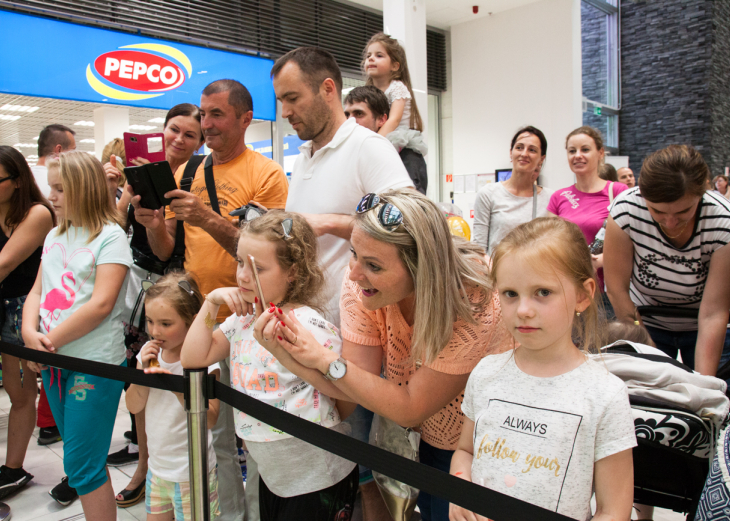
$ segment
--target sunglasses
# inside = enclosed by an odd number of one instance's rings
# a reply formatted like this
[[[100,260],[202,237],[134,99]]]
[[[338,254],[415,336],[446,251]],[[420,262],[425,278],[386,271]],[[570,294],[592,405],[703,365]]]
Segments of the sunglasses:
[[[248,204],[237,209],[232,210],[229,215],[233,217],[239,217],[239,221],[248,222],[260,217],[266,213],[266,211],[252,204]]]
[[[180,288],[191,296],[194,296],[195,294],[189,282],[184,280],[178,282],[178,285]],[[151,280],[143,280],[141,283],[142,291],[146,292],[153,286],[155,285],[155,282]]]
[[[393,231],[403,223],[403,216],[401,212],[396,206],[391,203],[384,203],[380,209],[377,216],[381,225],[389,231]],[[362,198],[356,209],[357,214],[365,213],[378,206],[382,202],[379,196],[373,193],[369,193]]]
[[[290,239],[292,238],[291,233],[293,225],[293,222],[291,218],[286,218],[288,219],[283,220],[281,224],[283,232],[283,238],[286,239]]]

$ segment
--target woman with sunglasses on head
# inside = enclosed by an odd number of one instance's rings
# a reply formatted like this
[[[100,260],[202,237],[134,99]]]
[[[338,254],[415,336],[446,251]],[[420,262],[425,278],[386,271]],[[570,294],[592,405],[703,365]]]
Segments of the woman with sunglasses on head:
[[[140,284],[144,280],[156,281],[162,276],[167,266],[167,262],[162,261],[154,255],[148,242],[146,229],[135,220],[133,208],[128,204],[131,199],[131,191],[125,190],[117,206],[126,214],[128,226],[133,228],[131,243],[134,261],[127,283],[124,318],[125,327],[125,343],[127,347],[127,362],[130,367],[136,367],[138,353],[148,339],[145,333],[145,323],[143,297]],[[164,130],[165,155],[174,173],[183,164],[187,162],[203,142],[203,138],[198,107],[192,104],[185,103],[174,106],[165,117]],[[145,497],[145,479],[147,472],[147,448],[144,419],[144,410],[138,414],[132,415],[132,429],[127,433],[131,443],[119,451],[109,455],[107,463],[112,466],[124,465],[135,461],[139,461],[136,471],[129,484],[116,495],[117,506],[124,508],[135,505]],[[129,163],[137,166],[150,162],[144,158],[129,158]],[[107,175],[117,167],[108,162],[104,167]]]
[[[55,224],[55,215],[51,206],[42,195],[23,155],[13,147],[0,145],[0,296],[3,307],[0,317],[0,336],[3,342],[24,346],[21,334],[22,311],[25,300],[33,286],[40,265],[42,246],[45,238]],[[35,403],[37,395],[36,374],[28,368],[27,362],[3,352],[2,358],[3,368],[2,382],[11,400],[7,434],[7,448],[5,464],[0,467],[0,500],[24,486],[34,477],[22,468],[26,453],[36,423],[36,410]]]
[[[657,347],[675,359],[680,351],[683,363],[702,374],[715,375],[719,366],[730,360],[730,335],[727,328],[730,306],[730,284],[727,276],[730,266],[730,203],[715,191],[706,191],[709,168],[698,151],[687,145],[673,145],[649,155],[644,161],[638,185],[619,196],[611,208],[606,231],[605,267],[607,290],[618,320],[628,323],[642,321]],[[639,316],[638,306],[680,309],[684,316]]]
[[[256,324],[256,334],[269,339],[275,335],[281,348],[274,354],[284,365],[325,394],[337,398],[340,411],[350,410],[355,403],[404,427],[421,426],[420,461],[448,473],[451,457],[459,438],[464,416],[459,406],[470,372],[485,355],[504,352],[512,346],[501,323],[499,302],[488,279],[488,269],[483,260],[484,250],[452,235],[440,209],[424,195],[407,188],[366,195],[358,207],[351,240],[352,256],[343,284],[341,303],[342,357],[321,345],[291,313],[265,313]],[[449,502],[422,492],[417,501],[424,521],[447,521]]]

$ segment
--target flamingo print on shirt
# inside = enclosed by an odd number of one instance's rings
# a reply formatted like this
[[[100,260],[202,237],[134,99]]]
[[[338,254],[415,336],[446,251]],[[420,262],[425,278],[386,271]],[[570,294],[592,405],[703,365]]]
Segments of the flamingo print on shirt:
[[[95,269],[96,259],[92,251],[88,248],[78,248],[68,257],[65,248],[62,243],[54,243],[44,249],[42,260],[46,266],[50,265],[59,266],[64,270],[60,278],[60,288],[53,282],[50,289],[42,288],[43,300],[39,308],[46,313],[41,312],[41,320],[42,326],[48,333],[54,324],[60,322],[62,312],[72,308],[76,302],[76,295],[93,274]]]

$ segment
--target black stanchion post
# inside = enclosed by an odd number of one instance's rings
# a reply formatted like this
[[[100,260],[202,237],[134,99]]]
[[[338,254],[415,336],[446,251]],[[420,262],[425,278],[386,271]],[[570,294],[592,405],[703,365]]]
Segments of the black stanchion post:
[[[185,381],[185,398],[187,418],[190,478],[191,490],[191,509],[193,521],[210,521],[207,442],[208,438],[207,419],[208,404],[207,381],[207,368],[202,369],[185,369],[184,373]]]

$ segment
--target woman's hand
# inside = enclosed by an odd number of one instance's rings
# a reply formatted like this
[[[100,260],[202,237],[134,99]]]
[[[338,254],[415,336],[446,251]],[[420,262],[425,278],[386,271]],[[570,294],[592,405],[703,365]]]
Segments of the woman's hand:
[[[220,306],[225,305],[238,316],[243,316],[253,314],[253,305],[247,302],[243,297],[243,292],[237,287],[227,287],[225,288],[218,288],[207,295],[206,298],[211,304]],[[255,298],[256,302],[258,302],[258,298]]]
[[[270,307],[264,312],[259,312],[258,309],[256,314],[257,318],[254,325],[254,337],[258,343],[270,352],[279,358],[275,352],[281,353],[282,349],[276,340],[276,336],[281,334],[279,331],[279,319],[275,313],[277,310],[271,302]]]
[[[452,503],[449,503],[449,521],[489,521],[488,519],[480,515],[474,513]]]
[[[161,342],[157,340],[152,340],[143,346],[140,352],[140,357],[142,364],[143,369],[147,372],[150,367],[150,360],[159,360],[160,346]]]
[[[146,158],[142,157],[138,157],[133,159],[132,160],[131,158],[130,163],[136,166],[142,166],[146,164],[150,164],[150,161]]]
[[[35,362],[30,361],[26,361],[28,369],[31,371],[35,372],[36,374],[40,374],[42,370],[48,369],[46,365],[39,364]]]
[[[295,360],[307,368],[319,370],[323,374],[327,373],[331,362],[338,359],[339,355],[319,343],[309,331],[298,321],[293,310],[286,314],[282,313],[280,309],[275,309],[274,315],[279,319],[276,336],[277,341]]]

